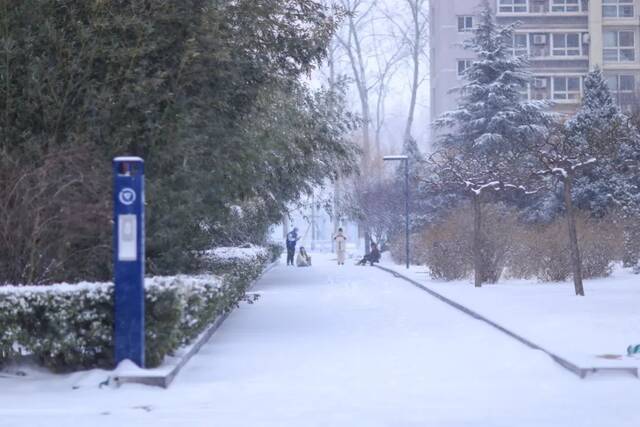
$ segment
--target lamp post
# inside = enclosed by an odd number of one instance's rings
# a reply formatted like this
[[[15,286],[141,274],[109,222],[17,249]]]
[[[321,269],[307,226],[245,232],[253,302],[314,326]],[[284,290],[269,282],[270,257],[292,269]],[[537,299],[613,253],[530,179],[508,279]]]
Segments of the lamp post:
[[[404,188],[405,198],[405,246],[406,268],[409,269],[409,262],[410,264],[409,255],[409,187],[408,183],[409,179],[408,156],[404,155],[392,155],[388,156],[384,156],[383,159],[385,161],[404,161],[405,167],[405,184]]]

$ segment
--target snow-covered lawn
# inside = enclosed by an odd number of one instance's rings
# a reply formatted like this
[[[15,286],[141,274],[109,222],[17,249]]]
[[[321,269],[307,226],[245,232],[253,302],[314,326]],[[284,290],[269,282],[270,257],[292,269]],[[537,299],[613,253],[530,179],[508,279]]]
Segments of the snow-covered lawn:
[[[385,261],[384,265],[426,285],[434,291],[467,307],[582,367],[605,367],[640,366],[640,358],[626,357],[626,347],[631,344],[640,344],[640,277],[620,268],[610,277],[585,281],[585,297],[576,297],[572,283],[540,283],[533,280],[504,280],[494,285],[486,285],[481,288],[474,288],[470,281],[445,282],[430,280],[425,267],[412,266],[407,274],[406,268]],[[618,355],[622,357],[617,360],[603,359],[601,355]]]
[[[5,426],[226,426],[429,426],[446,427],[639,426],[638,402],[640,380],[622,376],[600,376],[581,380],[554,363],[545,355],[531,350],[492,328],[457,311],[403,281],[377,268],[335,265],[330,256],[314,254],[314,266],[307,268],[279,266],[267,273],[253,289],[263,295],[255,305],[243,305],[232,314],[210,342],[188,363],[169,390],[127,384],[118,389],[96,387],[109,373],[97,371],[63,376],[33,375],[18,379],[0,378],[0,425]],[[459,286],[459,295],[476,293],[472,288]],[[548,334],[554,335],[563,325],[553,325]],[[587,283],[587,300],[596,291]],[[481,290],[498,294],[498,287]],[[564,296],[571,297],[568,286]]]

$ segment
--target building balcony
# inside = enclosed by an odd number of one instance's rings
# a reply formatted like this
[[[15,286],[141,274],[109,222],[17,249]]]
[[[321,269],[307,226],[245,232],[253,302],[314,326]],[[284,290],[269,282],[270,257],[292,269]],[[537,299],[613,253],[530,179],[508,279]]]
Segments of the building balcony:
[[[554,16],[586,16],[588,13],[588,0],[497,0],[497,5],[496,10],[497,16],[545,16],[549,15]]]
[[[552,60],[556,62],[570,61],[571,62],[588,60],[589,50],[589,37],[587,33],[582,31],[574,31],[570,32],[537,32],[515,33],[512,42],[512,54],[516,56],[528,56],[531,61],[543,61]]]

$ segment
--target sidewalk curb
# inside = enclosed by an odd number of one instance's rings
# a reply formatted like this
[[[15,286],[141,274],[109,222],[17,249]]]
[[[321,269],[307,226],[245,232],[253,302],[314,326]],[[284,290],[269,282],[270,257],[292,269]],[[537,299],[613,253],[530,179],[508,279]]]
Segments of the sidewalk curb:
[[[180,371],[189,361],[212,337],[227,318],[233,311],[232,310],[217,317],[209,327],[198,337],[189,350],[180,359],[170,372],[164,375],[153,375],[115,376],[110,378],[109,382],[113,382],[118,387],[123,384],[131,383],[168,388]],[[276,260],[265,268],[258,278],[255,279],[249,286],[247,290],[251,289],[265,274],[279,264],[279,260]]]
[[[587,375],[599,372],[622,373],[629,373],[636,377],[640,377],[637,367],[581,367],[540,346],[491,320],[464,306],[444,296],[422,284],[394,270],[378,265],[374,266],[408,282],[443,302],[476,319],[486,323],[525,345],[533,349],[541,351],[548,355],[550,358],[563,367],[581,378],[585,378]]]

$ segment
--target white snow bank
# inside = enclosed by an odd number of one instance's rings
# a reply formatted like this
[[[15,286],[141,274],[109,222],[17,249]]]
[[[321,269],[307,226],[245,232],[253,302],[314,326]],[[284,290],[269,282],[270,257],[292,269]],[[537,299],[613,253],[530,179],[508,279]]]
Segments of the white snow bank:
[[[103,290],[113,286],[113,282],[88,282],[84,281],[73,284],[69,283],[60,283],[48,285],[32,286],[26,286],[12,285],[0,286],[0,294],[40,293],[65,293],[83,291],[94,291]],[[156,286],[164,286],[174,283],[182,283],[192,285],[192,286],[217,284],[218,286],[222,286],[222,281],[218,276],[212,275],[178,275],[174,276],[156,276],[145,279],[145,288]]]
[[[611,277],[585,280],[585,297],[576,296],[572,282],[546,283],[520,279],[502,280],[497,284],[485,285],[476,289],[469,280],[446,282],[429,279],[427,268],[423,266],[412,266],[408,269],[385,261],[384,266],[395,270],[425,285],[444,296],[469,308],[556,354],[582,367],[603,367],[640,366],[640,359],[625,356],[629,344],[640,344],[640,311],[637,306],[640,299],[640,277],[619,267]],[[619,359],[604,359],[602,355],[618,355]]]
[[[268,256],[268,249],[261,246],[252,245],[245,247],[218,247],[205,252],[205,256],[213,258],[224,259],[233,259],[250,260],[260,256]]]

